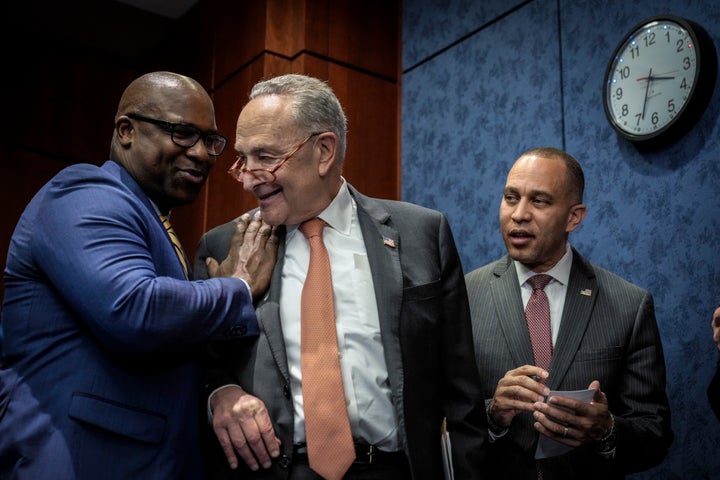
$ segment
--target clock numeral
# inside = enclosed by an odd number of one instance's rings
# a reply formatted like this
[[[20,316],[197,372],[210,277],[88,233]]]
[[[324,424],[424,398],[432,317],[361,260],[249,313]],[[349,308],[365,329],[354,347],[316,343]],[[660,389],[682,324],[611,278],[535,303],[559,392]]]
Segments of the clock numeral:
[[[623,104],[623,105],[621,109],[621,113],[623,117],[627,116],[629,112],[629,109],[627,104]]]
[[[639,58],[640,54],[639,47],[637,44],[630,49],[630,52],[632,59]]]
[[[628,66],[625,66],[617,71],[620,76],[622,81],[630,77],[630,69]]]
[[[683,51],[684,49],[684,40],[682,39],[678,39],[676,43],[676,52],[679,53]]]
[[[656,126],[659,120],[659,117],[657,112],[653,112],[653,113],[651,116],[651,121],[654,126]]]
[[[683,69],[685,70],[687,70],[692,67],[691,66],[690,58],[688,57],[684,57],[683,60]]]
[[[621,87],[618,87],[615,92],[615,99],[619,101],[620,100],[622,99],[623,95],[623,91]]]
[[[684,90],[686,90],[690,87],[688,85],[685,77],[683,77],[683,79],[680,85],[680,88]]]
[[[675,108],[674,99],[669,99],[668,102],[668,112],[671,113],[675,111]]]
[[[655,44],[655,32],[650,32],[649,34],[644,37],[645,45],[647,47],[648,47]]]

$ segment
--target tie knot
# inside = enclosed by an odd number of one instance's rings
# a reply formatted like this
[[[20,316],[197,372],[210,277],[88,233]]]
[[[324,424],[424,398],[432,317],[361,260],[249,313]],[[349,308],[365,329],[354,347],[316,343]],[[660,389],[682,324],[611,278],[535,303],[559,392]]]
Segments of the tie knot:
[[[328,224],[325,221],[319,218],[314,218],[304,222],[298,227],[307,239],[316,236],[322,237],[323,228]]]
[[[552,276],[545,274],[538,274],[531,277],[526,281],[530,284],[534,291],[539,290],[543,290],[553,278]]]

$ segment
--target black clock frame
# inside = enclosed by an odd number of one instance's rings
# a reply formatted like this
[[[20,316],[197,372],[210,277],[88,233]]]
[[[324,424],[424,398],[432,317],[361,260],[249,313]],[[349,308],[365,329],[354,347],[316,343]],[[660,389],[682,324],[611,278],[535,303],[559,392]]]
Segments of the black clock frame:
[[[704,28],[695,22],[685,18],[672,15],[664,14],[650,17],[633,26],[615,48],[606,68],[603,84],[603,106],[607,119],[616,132],[626,139],[641,147],[651,148],[662,147],[674,142],[687,133],[701,118],[713,94],[717,75],[717,52],[711,37]],[[650,23],[662,20],[668,20],[679,24],[687,31],[696,47],[697,69],[698,75],[689,94],[689,100],[680,110],[668,125],[652,133],[643,135],[636,135],[626,132],[617,125],[608,105],[608,83],[616,57],[626,44],[630,37],[642,27]]]

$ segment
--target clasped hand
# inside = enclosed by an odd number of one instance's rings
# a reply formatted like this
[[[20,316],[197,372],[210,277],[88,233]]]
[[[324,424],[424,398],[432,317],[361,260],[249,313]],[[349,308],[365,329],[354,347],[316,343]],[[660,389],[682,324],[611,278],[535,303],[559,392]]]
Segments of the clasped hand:
[[[255,471],[259,469],[259,464],[268,469],[271,465],[272,459],[278,456],[280,452],[280,441],[275,434],[268,412],[262,400],[247,393],[238,386],[227,386],[215,392],[210,399],[210,404],[213,415],[212,424],[215,433],[231,468],[235,469],[238,465],[237,452],[251,470]]]
[[[534,365],[525,365],[508,372],[499,381],[488,412],[494,424],[508,429],[514,416],[523,411],[531,412],[535,420],[534,427],[538,432],[566,445],[574,447],[597,441],[605,436],[612,426],[612,422],[606,396],[601,390],[599,381],[592,381],[588,388],[596,390],[593,399],[590,403],[567,397],[553,396],[545,400],[550,391],[544,383],[538,380],[548,379],[548,372]]]

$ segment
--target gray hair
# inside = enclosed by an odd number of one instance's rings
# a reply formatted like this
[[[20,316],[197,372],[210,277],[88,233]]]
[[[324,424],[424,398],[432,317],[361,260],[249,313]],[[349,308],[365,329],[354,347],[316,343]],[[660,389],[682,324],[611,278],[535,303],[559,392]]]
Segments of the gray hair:
[[[346,149],[347,121],[341,105],[330,86],[325,82],[315,78],[299,74],[287,74],[258,82],[253,87],[249,96],[250,101],[260,96],[277,95],[286,95],[292,97],[292,111],[293,119],[299,127],[309,134],[329,131],[335,133],[338,139],[338,157],[341,163],[344,158]]]

